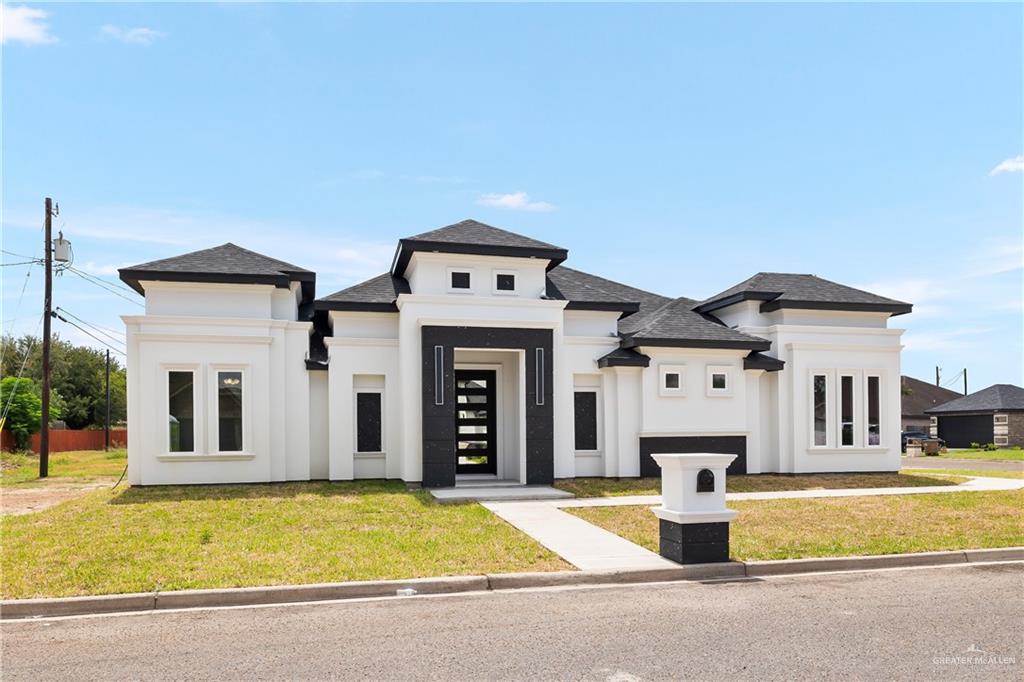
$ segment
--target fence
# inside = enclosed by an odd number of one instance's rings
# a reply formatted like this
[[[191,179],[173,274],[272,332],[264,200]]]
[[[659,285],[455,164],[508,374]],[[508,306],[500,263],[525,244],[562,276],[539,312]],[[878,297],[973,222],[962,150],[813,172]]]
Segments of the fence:
[[[105,434],[103,430],[74,430],[62,429],[49,431],[49,448],[51,453],[79,450],[100,450],[104,448],[105,440]],[[125,447],[127,443],[127,429],[110,429],[111,447]],[[14,435],[5,429],[0,434],[0,448],[6,451],[14,450],[16,443]],[[40,434],[36,433],[31,438],[31,443],[30,447],[33,452],[39,452]]]

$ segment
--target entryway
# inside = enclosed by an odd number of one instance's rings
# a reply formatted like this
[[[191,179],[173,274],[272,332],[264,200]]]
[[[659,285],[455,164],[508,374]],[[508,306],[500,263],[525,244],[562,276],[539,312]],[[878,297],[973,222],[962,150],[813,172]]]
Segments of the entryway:
[[[497,474],[497,415],[496,386],[497,378],[495,370],[457,370],[455,372],[455,385],[456,463],[456,474]]]

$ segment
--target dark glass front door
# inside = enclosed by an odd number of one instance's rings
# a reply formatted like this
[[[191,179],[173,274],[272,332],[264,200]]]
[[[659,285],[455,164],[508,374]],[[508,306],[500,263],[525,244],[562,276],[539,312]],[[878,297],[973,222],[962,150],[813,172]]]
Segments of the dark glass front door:
[[[492,370],[455,370],[456,415],[456,474],[480,473],[496,475],[496,372]]]

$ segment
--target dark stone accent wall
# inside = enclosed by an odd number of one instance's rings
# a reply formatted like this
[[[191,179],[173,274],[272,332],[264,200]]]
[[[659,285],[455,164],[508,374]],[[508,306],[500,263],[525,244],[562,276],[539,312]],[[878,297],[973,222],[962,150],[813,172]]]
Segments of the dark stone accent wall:
[[[987,414],[938,416],[938,437],[946,441],[947,447],[956,448],[968,448],[973,441],[983,445],[994,442],[994,434],[993,413]]]
[[[1024,447],[1024,412],[1007,412],[1008,422],[1008,447]]]
[[[381,393],[373,392],[358,392],[356,396],[357,432],[357,452],[380,452],[382,448],[382,436],[381,432],[382,416]]]
[[[526,478],[528,484],[549,484],[553,482],[553,343],[551,330],[539,329],[437,326],[423,326],[422,333],[423,487],[449,487],[455,484],[455,454],[454,349],[524,349],[526,369]],[[435,405],[434,346],[443,346],[443,405]],[[537,369],[536,348],[544,348],[543,405],[537,405],[536,386]]]
[[[598,441],[597,434],[597,394],[593,391],[576,391],[574,395],[574,445],[576,451],[596,450]]]
[[[736,458],[726,471],[727,475],[745,474],[747,470],[746,463],[746,436],[668,436],[666,437],[641,437],[639,441],[640,463],[640,476],[645,477],[660,477],[660,468],[651,455],[667,453],[690,453],[705,452],[719,454],[736,454]]]
[[[685,564],[725,562],[729,560],[729,522],[685,524],[659,519],[660,538],[659,551],[661,556],[677,563]]]

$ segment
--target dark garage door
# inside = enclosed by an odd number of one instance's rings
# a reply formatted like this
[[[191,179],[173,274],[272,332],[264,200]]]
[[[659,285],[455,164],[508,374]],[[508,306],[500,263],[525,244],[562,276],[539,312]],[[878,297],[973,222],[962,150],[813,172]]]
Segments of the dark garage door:
[[[727,470],[727,475],[746,474],[746,436],[716,436],[712,437],[696,436],[670,436],[668,437],[640,437],[640,473],[642,477],[660,477],[660,468],[651,455],[666,453],[696,453],[703,452],[721,454],[736,454],[736,458]]]
[[[994,439],[993,434],[993,418],[990,414],[980,415],[942,416],[938,418],[938,436],[946,441],[947,447],[960,448],[970,447],[971,442],[983,444],[992,443]]]

